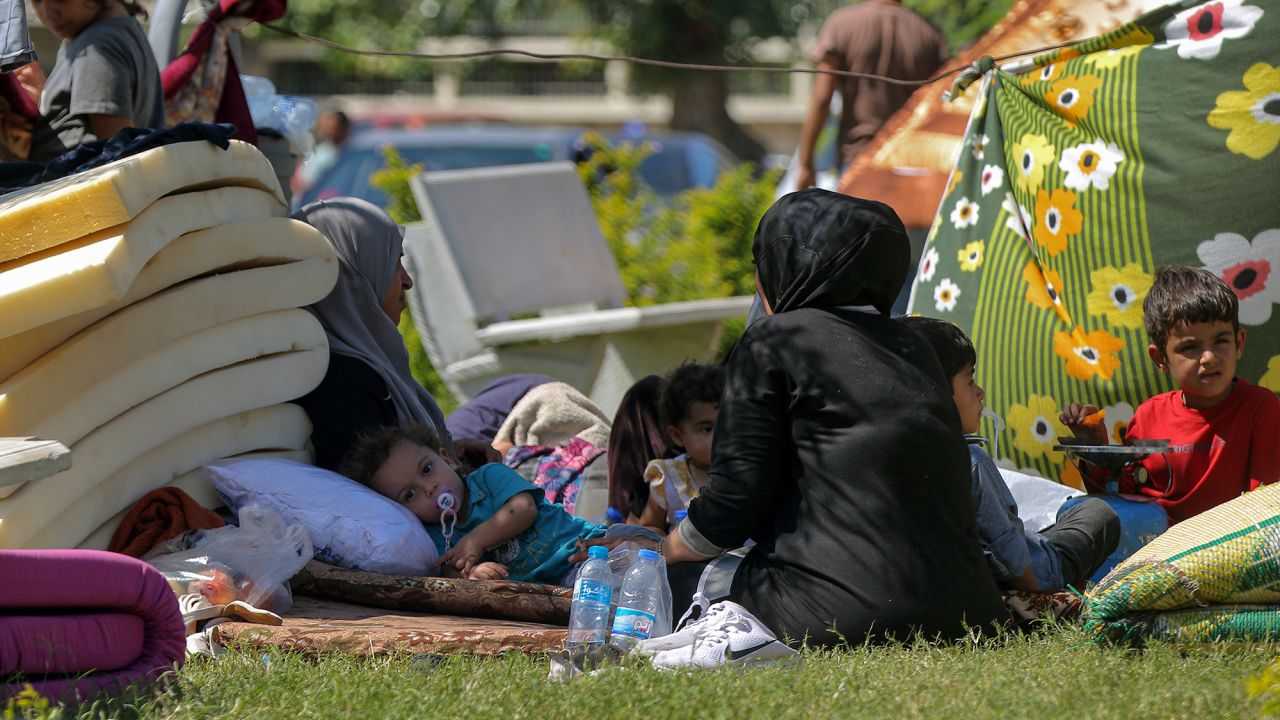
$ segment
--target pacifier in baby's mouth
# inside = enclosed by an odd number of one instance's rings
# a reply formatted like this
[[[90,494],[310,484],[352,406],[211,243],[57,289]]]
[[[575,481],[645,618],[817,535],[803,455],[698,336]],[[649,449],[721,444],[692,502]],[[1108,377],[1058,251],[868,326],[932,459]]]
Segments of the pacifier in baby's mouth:
[[[441,492],[436,499],[437,507],[443,512],[456,512],[457,505],[458,501],[456,495],[451,492],[446,490]]]
[[[446,553],[451,546],[457,517],[458,499],[456,495],[446,490],[437,495],[436,503],[440,511],[441,534],[444,536]]]

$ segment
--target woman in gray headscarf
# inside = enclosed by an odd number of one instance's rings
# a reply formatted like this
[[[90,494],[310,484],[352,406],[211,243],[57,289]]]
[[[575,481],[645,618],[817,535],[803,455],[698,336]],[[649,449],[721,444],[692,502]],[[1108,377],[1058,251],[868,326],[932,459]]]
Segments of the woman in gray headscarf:
[[[405,307],[404,293],[414,285],[401,261],[403,229],[378,207],[357,198],[337,198],[314,202],[304,207],[292,216],[315,227],[332,243],[340,262],[338,281],[329,295],[309,308],[325,328],[330,347],[330,365],[319,387],[296,402],[306,410],[313,423],[312,440],[318,466],[336,470],[360,434],[382,425],[418,423],[434,428],[452,449],[442,412],[433,397],[411,376],[406,348],[396,326]]]

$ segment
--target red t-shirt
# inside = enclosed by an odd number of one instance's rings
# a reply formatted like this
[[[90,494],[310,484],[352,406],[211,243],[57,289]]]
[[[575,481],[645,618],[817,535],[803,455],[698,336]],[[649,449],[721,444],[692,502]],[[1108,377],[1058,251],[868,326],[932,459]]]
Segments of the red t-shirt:
[[[1157,395],[1144,402],[1137,410],[1127,432],[1127,439],[1168,439],[1172,443],[1169,453],[1151,455],[1142,463],[1148,474],[1148,481],[1135,487],[1132,481],[1121,480],[1120,492],[1142,494],[1155,498],[1166,510],[1171,523],[1179,522],[1239,496],[1244,492],[1280,479],[1280,398],[1271,391],[1238,378],[1231,394],[1217,406],[1202,410],[1185,407],[1180,390]]]

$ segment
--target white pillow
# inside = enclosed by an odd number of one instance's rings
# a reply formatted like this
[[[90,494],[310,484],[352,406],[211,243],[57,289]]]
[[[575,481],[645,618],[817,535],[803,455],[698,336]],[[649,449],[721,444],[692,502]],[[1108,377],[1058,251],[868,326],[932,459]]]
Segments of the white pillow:
[[[343,567],[388,574],[424,576],[438,574],[438,551],[420,520],[405,507],[339,474],[313,466],[288,460],[268,459],[234,460],[205,465],[213,485],[233,512],[250,503],[257,502],[274,510],[289,524],[299,523],[306,528],[315,547],[315,559]]]

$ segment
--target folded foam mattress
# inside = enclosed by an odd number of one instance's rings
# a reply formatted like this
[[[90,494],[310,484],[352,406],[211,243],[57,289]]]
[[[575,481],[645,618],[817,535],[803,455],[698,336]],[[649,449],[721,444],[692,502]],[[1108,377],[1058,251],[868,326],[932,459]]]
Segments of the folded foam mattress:
[[[136,305],[112,316],[49,353],[0,385],[0,436],[23,434],[58,440],[69,447],[96,428],[146,400],[206,372],[257,357],[328,344],[323,329],[311,313],[296,306],[232,319],[205,327],[208,322],[217,322],[218,298],[202,308],[210,312],[185,327],[181,304],[168,313],[134,312]],[[320,261],[310,260],[289,265],[250,270],[207,279],[195,284],[238,290],[247,294],[225,297],[230,302],[246,297],[253,298],[260,287],[264,296],[286,287],[297,275],[318,274],[326,268],[293,268]],[[273,288],[249,282],[223,282],[256,273],[263,283],[277,278],[281,283]]]
[[[0,548],[24,548],[49,525],[62,522],[62,516],[75,502],[144,454],[178,436],[217,419],[287,401],[304,395],[320,383],[328,363],[328,348],[321,346],[258,358],[201,375],[155,397],[103,425],[72,446],[73,465],[63,472],[24,485],[0,503]],[[80,533],[73,542],[87,536],[105,517],[74,530]]]
[[[226,151],[209,142],[196,141],[171,144],[117,160],[102,166],[8,194],[0,200],[0,262],[30,255],[130,221],[161,197],[180,192],[231,186],[249,187],[274,194],[281,203],[285,201],[272,165],[255,146],[234,140]]]
[[[167,289],[197,278],[240,270],[284,264],[314,258],[321,258],[333,263],[333,251],[327,240],[313,228],[297,221],[278,219],[280,232],[265,232],[261,226],[228,225],[183,235],[152,257],[137,275],[124,296],[110,303],[56,320],[49,320],[14,335],[0,338],[0,380],[5,379],[86,328],[119,310]],[[259,309],[252,296],[241,300],[228,311],[242,314],[270,309],[267,300]],[[74,287],[66,286],[62,291],[75,292]],[[0,304],[0,316],[7,313]]]
[[[185,629],[175,595],[161,573],[144,562],[119,554],[88,550],[0,551],[0,620],[0,701],[19,693],[28,682],[44,697],[75,702],[99,691],[118,690],[131,684],[151,681],[176,664],[184,662]]]
[[[81,495],[27,542],[27,547],[44,548],[63,548],[77,546],[115,515],[124,512],[150,491],[174,483],[174,478],[193,472],[204,464],[223,457],[261,450],[287,450],[296,452],[306,447],[311,426],[304,412],[297,405],[280,404],[217,420],[183,434],[143,454]],[[210,493],[204,490],[192,498],[206,507],[219,507],[222,501],[210,502]]]
[[[41,324],[115,301],[126,293],[140,270],[157,252],[184,234],[217,226],[274,217],[282,222],[287,209],[270,193],[249,188],[230,187],[183,194],[160,199],[127,224],[108,229],[42,252],[0,265],[0,336],[7,336]]]

